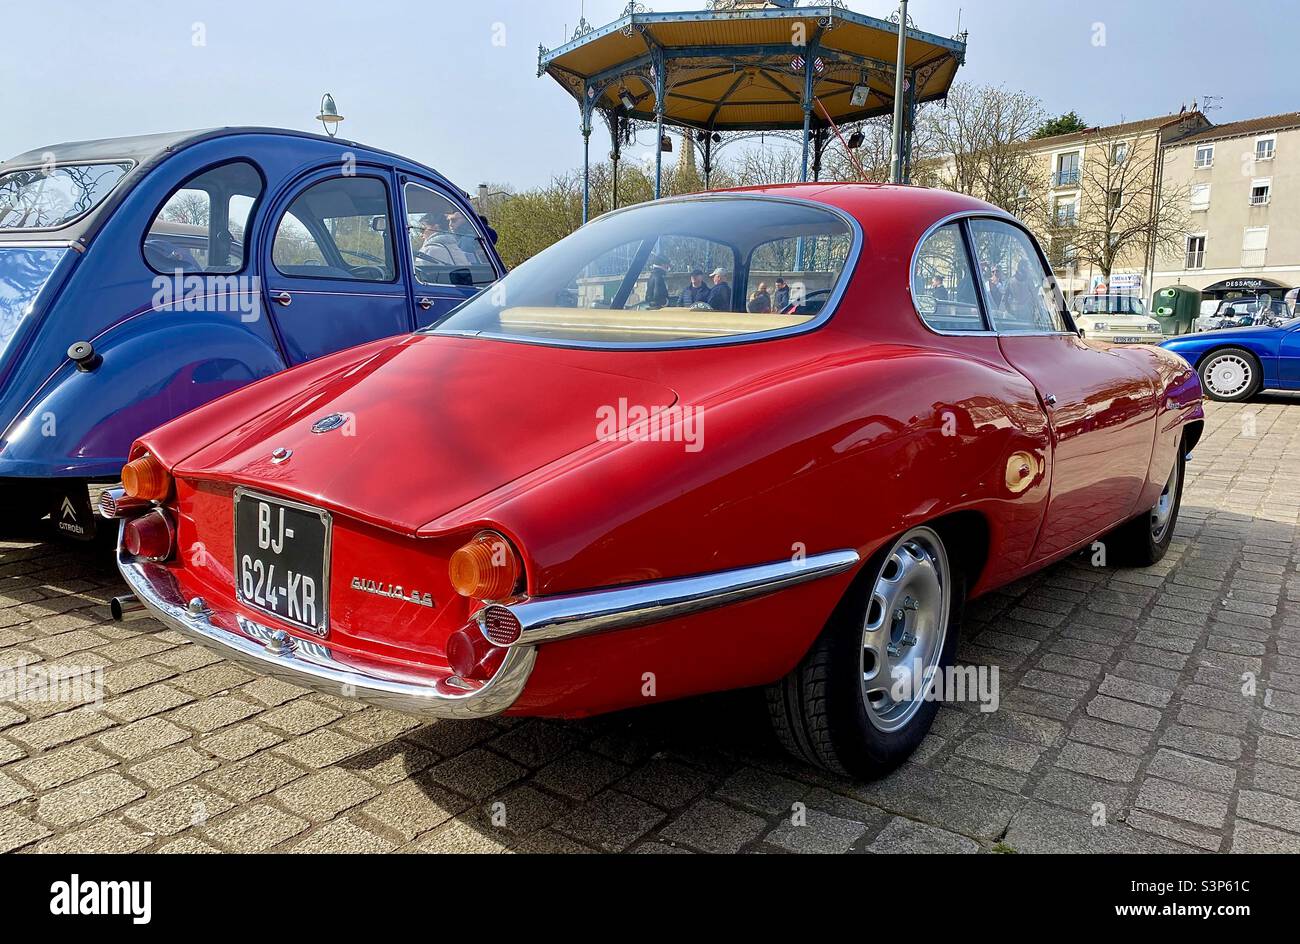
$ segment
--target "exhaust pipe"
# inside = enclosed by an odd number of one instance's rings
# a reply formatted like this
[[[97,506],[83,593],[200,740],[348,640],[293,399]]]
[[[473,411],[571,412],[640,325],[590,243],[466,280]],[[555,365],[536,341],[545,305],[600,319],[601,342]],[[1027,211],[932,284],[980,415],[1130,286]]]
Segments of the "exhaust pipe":
[[[150,613],[142,602],[134,595],[126,595],[113,598],[110,602],[111,615],[114,620],[120,622],[128,622],[149,617]]]

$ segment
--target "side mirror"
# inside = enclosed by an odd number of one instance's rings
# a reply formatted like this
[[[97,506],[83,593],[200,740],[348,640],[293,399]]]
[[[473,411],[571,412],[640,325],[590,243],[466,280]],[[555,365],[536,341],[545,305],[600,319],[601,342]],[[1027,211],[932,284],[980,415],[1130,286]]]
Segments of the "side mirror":
[[[369,222],[369,227],[372,232],[379,233],[383,233],[387,231],[387,217],[383,215],[372,216]]]

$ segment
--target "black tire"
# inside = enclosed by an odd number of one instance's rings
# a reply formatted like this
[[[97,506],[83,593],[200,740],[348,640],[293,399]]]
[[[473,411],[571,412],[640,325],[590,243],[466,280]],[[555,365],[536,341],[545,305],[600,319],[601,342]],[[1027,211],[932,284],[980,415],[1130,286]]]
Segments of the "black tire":
[[[1210,399],[1221,402],[1243,402],[1253,397],[1261,389],[1263,376],[1262,365],[1254,354],[1242,348],[1226,347],[1211,352],[1199,363],[1198,372],[1203,390]],[[1247,374],[1240,386],[1227,387],[1219,379],[1219,370],[1227,366]],[[1229,371],[1228,377],[1237,377],[1236,371]]]
[[[767,702],[776,739],[795,757],[833,773],[869,780],[891,772],[908,758],[928,733],[939,707],[939,701],[919,699],[910,716],[897,730],[883,730],[873,718],[864,680],[864,632],[868,626],[878,586],[891,559],[907,537],[924,530],[942,542],[942,537],[929,529],[915,529],[891,543],[864,568],[805,657],[788,676],[767,688]],[[937,669],[941,671],[954,663],[965,591],[964,576],[945,548],[947,600],[943,639],[934,643],[938,653]]]
[[[1168,551],[1177,523],[1185,476],[1185,462],[1184,451],[1180,444],[1176,462],[1165,492],[1154,507],[1112,531],[1102,539],[1108,563],[1120,567],[1149,567],[1161,561]],[[1167,496],[1170,500],[1166,518],[1160,511]],[[1163,516],[1164,526],[1157,529],[1158,520]]]

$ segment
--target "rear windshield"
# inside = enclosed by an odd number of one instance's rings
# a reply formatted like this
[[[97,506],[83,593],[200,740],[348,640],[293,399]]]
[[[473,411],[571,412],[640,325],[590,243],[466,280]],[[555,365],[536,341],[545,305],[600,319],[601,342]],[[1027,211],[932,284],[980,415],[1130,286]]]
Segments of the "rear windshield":
[[[439,332],[480,333],[518,338],[622,346],[714,340],[794,332],[827,318],[855,249],[855,232],[844,218],[824,207],[767,198],[725,197],[648,204],[602,217],[529,260],[432,329]]]
[[[130,163],[98,163],[94,164],[71,164],[11,171],[0,175],[0,230],[52,229],[64,226],[87,213],[101,202],[131,168]]]
[[[1144,315],[1145,311],[1144,303],[1139,297],[1130,295],[1082,295],[1075,298],[1074,308],[1075,312],[1088,315],[1097,314],[1121,314]]]

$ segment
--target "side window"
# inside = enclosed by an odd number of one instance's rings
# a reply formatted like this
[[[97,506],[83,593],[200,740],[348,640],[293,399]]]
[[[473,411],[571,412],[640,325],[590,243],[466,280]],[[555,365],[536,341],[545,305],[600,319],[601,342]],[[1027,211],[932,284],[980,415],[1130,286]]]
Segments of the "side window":
[[[243,268],[246,255],[249,219],[263,189],[262,177],[253,165],[245,161],[235,161],[205,171],[188,179],[169,196],[159,209],[143,241],[142,250],[147,264],[158,273],[171,274],[177,271],[199,274],[235,273]]]
[[[762,243],[753,250],[749,258],[746,310],[751,313],[776,312],[814,316],[823,309],[846,264],[853,240],[850,232],[838,231],[831,234],[781,238]]]
[[[919,248],[912,276],[912,295],[919,313],[930,327],[940,332],[966,332],[987,330],[979,305],[978,292],[970,268],[965,242],[959,225],[954,223],[943,226],[932,233]]]
[[[974,253],[979,265],[990,317],[995,331],[1011,333],[1067,332],[1053,283],[1029,237],[1017,227],[998,220],[974,219],[970,223]]]
[[[497,274],[485,249],[486,238],[472,220],[457,206],[440,193],[415,183],[407,183],[404,189],[408,233],[412,249],[416,281],[425,285],[483,286],[496,282]]]
[[[395,281],[396,273],[390,230],[387,186],[380,180],[372,177],[338,177],[315,184],[296,197],[277,225],[272,248],[272,260],[277,270],[287,276],[294,277],[384,282]]]

